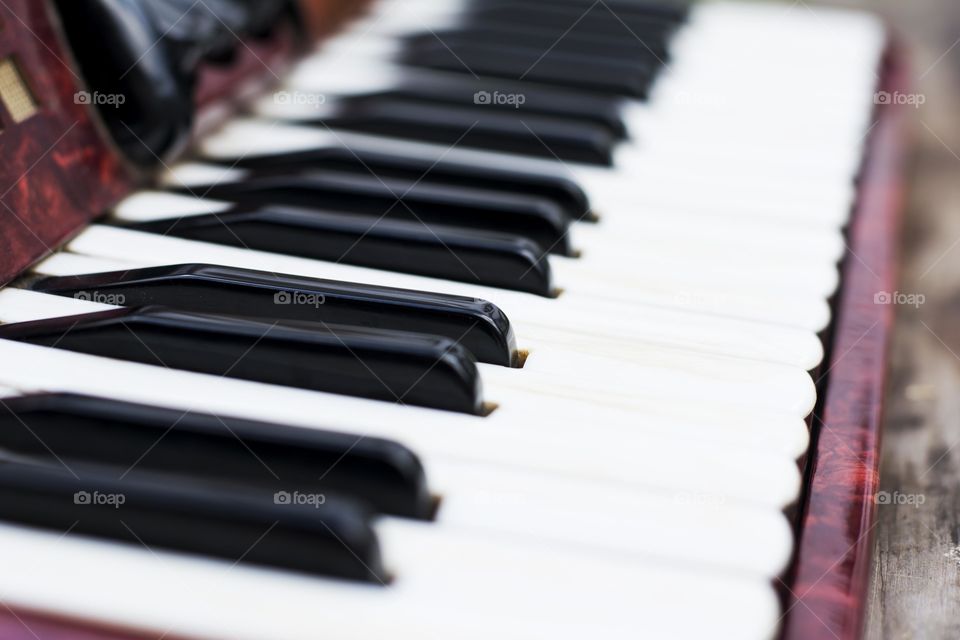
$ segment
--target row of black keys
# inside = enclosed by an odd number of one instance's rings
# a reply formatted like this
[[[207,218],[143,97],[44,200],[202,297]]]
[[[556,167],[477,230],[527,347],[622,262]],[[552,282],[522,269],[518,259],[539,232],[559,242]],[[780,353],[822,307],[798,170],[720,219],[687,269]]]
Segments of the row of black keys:
[[[242,181],[192,185],[181,192],[234,203],[233,209],[215,214],[119,224],[167,235],[467,282],[549,296],[555,293],[547,255],[574,256],[568,230],[577,221],[594,221],[586,196],[574,182],[561,178],[432,159],[418,159],[369,150],[348,149],[336,145],[307,152],[243,157],[230,166],[251,172]],[[417,141],[603,163],[610,162],[614,146],[626,136],[617,95],[565,90],[529,81],[514,82],[511,89],[524,94],[524,113],[494,105],[472,106],[475,92],[505,90],[503,81],[464,74],[401,80],[394,91],[345,99],[340,116],[308,124],[376,134]]]
[[[546,3],[538,2],[489,3],[481,1],[470,3],[457,28],[423,33],[409,38],[401,62],[428,68],[472,73],[479,76],[557,85],[573,89],[640,97],[646,94],[651,80],[668,58],[668,40],[686,17],[686,9],[681,6],[638,4],[627,2],[593,3],[583,0],[577,2]]]
[[[477,16],[468,12],[463,19],[469,25],[454,31],[429,31],[406,39],[397,63],[397,82],[393,87],[328,102],[338,108],[320,117],[304,115],[301,121],[352,131],[416,139],[438,144],[463,146],[607,166],[612,165],[615,149],[627,133],[618,110],[625,99],[644,98],[667,61],[670,40],[681,22],[655,18],[639,32],[605,7],[571,18],[562,35],[546,29],[532,17],[525,23],[526,13],[553,16],[556,7],[538,5],[535,9],[513,8],[522,15],[517,22],[483,22],[470,26]],[[593,16],[618,27],[619,32],[598,31]],[[522,97],[522,101],[492,100],[497,93]]]
[[[429,521],[436,507],[420,461],[411,451],[393,441],[118,402],[109,399],[63,394],[41,394],[5,400],[0,418],[0,445],[5,457],[0,463],[0,520],[66,533],[112,539],[152,548],[167,548],[317,575],[386,584],[388,577],[381,561],[374,521],[381,514]]]
[[[322,124],[349,130],[417,138],[441,144],[457,144],[565,160],[610,165],[614,148],[626,133],[617,111],[624,98],[644,98],[669,58],[670,40],[687,17],[684,8],[623,3],[512,3],[505,7],[477,1],[461,16],[459,28],[438,31],[430,30],[405,38],[398,62],[412,69],[443,71],[439,76],[413,73],[410,80],[401,77],[394,89],[343,99],[335,116],[321,120]],[[522,103],[490,100],[478,103],[476,97],[485,93],[522,95]]]

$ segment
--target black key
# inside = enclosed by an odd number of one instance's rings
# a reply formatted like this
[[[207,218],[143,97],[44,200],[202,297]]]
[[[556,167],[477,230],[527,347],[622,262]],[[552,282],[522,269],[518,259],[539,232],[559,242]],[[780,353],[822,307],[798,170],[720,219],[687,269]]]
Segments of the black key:
[[[294,496],[334,493],[360,501],[380,513],[420,519],[430,519],[434,507],[422,465],[414,453],[398,443],[387,440],[122,402],[110,399],[67,394],[44,394],[7,399],[0,410],[0,447],[9,454],[48,464],[83,464],[115,468],[126,478],[174,477],[195,484],[214,484],[264,498]]]
[[[241,562],[330,577],[384,584],[388,577],[381,560],[379,543],[368,513],[358,505],[329,495],[311,505],[278,504],[274,497],[253,497],[214,486],[187,485],[168,478],[161,482],[142,482],[116,479],[120,472],[77,466],[69,467],[0,462],[0,520],[49,530],[67,536],[92,536],[152,548],[161,548],[221,558],[233,563]]]
[[[348,172],[365,176],[375,175],[385,180],[400,180],[411,184],[428,177],[431,183],[450,187],[496,191],[550,200],[569,221],[591,220],[589,198],[574,181],[561,177],[512,171],[491,166],[471,165],[453,162],[443,159],[437,161],[360,149],[353,149],[337,146],[278,155],[244,156],[229,164],[234,167],[251,169],[259,176],[279,176],[304,173]]]
[[[630,20],[637,19],[654,19],[678,23],[684,22],[688,17],[690,9],[690,0],[653,1],[643,0],[608,0],[604,3],[617,15]],[[601,8],[594,0],[554,0],[549,4],[528,0],[473,0],[468,6],[468,11],[514,9],[519,7],[539,10],[541,14],[576,11],[582,13],[594,6]]]
[[[657,10],[650,6],[631,7],[629,3],[588,3],[584,4],[570,3],[515,2],[507,3],[476,3],[466,11],[464,23],[470,25],[499,25],[508,24],[535,25],[540,29],[556,31],[558,36],[575,27],[579,32],[611,37],[630,37],[631,31],[635,33],[646,33],[653,29],[661,29],[668,33],[685,19],[685,13]]]
[[[648,65],[656,62],[663,63],[669,59],[669,34],[662,29],[651,29],[631,32],[624,27],[622,37],[615,37],[610,34],[599,35],[581,30],[582,23],[577,23],[564,33],[534,25],[512,24],[484,24],[407,37],[406,42],[412,46],[431,46],[439,39],[455,50],[462,43],[507,42],[512,49],[521,48],[540,52],[549,56],[555,52],[594,58],[599,64],[631,62],[641,65]]]
[[[143,223],[123,224],[124,228],[225,245],[457,281],[548,296],[554,295],[551,270],[544,248],[524,237],[398,220],[381,219],[370,215],[324,212],[292,207],[265,207],[213,214],[164,219]]]
[[[308,119],[301,122],[321,124],[337,129],[409,139],[454,147],[484,149],[544,158],[609,166],[613,161],[614,150],[619,141],[615,134],[602,126],[563,118],[525,114],[521,117],[515,112],[486,108],[483,96],[463,105],[441,104],[429,100],[375,97],[345,98],[337,102],[336,114],[319,119]],[[517,101],[526,100],[523,95],[508,95],[504,99]],[[491,102],[496,94],[490,94]]]
[[[439,225],[514,235],[529,239],[548,252],[563,255],[572,255],[568,231],[570,221],[552,202],[536,197],[462,188],[453,188],[425,180],[414,182],[359,173],[326,171],[284,176],[255,177],[239,182],[225,182],[193,187],[185,193],[203,193],[205,197],[237,203],[246,208],[289,206],[308,209],[345,213],[358,213],[388,220],[400,220],[428,226]]]
[[[502,80],[483,78],[474,78],[468,74],[437,72],[420,70],[410,73],[403,73],[394,86],[368,96],[383,98],[425,100],[458,106],[482,104],[486,110],[500,111],[520,118],[530,114],[563,118],[591,124],[602,127],[617,139],[624,139],[628,132],[621,115],[623,99],[616,96],[605,96],[572,91],[525,82],[512,83]],[[510,97],[523,95],[522,104]]]
[[[503,366],[519,366],[519,357],[513,330],[507,317],[496,305],[480,299],[343,282],[201,264],[187,264],[107,273],[41,278],[28,285],[35,291],[91,300],[107,297],[126,306],[162,306],[196,312],[334,324],[438,335],[457,341],[480,361]],[[313,300],[323,301],[322,305],[302,304]]]
[[[284,322],[191,313],[150,307],[141,309],[123,309],[0,326],[0,338],[131,361],[221,376],[479,415],[484,413],[480,376],[473,356],[451,339],[428,335],[312,323]]]
[[[400,62],[415,66],[519,81],[523,80],[581,90],[640,98],[646,97],[653,80],[662,65],[656,60],[646,63],[605,61],[601,63],[592,57],[561,52],[550,52],[544,55],[544,51],[511,46],[501,43],[458,42],[451,44],[438,41],[432,43],[424,42],[401,53]]]

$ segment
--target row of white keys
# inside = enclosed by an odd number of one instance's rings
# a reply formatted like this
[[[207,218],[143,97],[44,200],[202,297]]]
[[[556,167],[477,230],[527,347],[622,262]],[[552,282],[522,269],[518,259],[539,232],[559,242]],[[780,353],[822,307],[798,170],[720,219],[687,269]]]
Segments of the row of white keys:
[[[823,349],[812,333],[808,341],[785,341],[793,330],[759,323],[738,323],[724,318],[686,314],[652,308],[640,310],[634,305],[598,304],[593,299],[580,306],[571,298],[551,299],[430,279],[160,236],[94,224],[67,245],[73,253],[150,266],[189,263],[205,263],[264,271],[445,293],[485,299],[501,307],[513,323],[522,347],[530,351],[523,373],[541,372],[550,379],[550,389],[577,387],[601,394],[622,390],[629,397],[653,397],[725,404],[745,409],[764,409],[805,418],[815,401],[815,387],[804,366],[783,363],[799,356],[796,345],[815,350],[818,363]],[[593,372],[590,380],[569,379],[587,363],[611,360],[608,367]],[[625,380],[624,371],[637,377]]]
[[[611,358],[571,354],[560,345],[547,345],[531,353],[523,370],[480,364],[486,398],[500,407],[488,421],[507,429],[512,420],[542,424],[556,436],[575,436],[585,430],[597,439],[628,437],[677,440],[680,449],[688,442],[726,444],[792,458],[801,457],[808,443],[808,433],[803,419],[779,408],[739,407],[728,398],[755,391],[761,383],[750,377],[739,383],[724,382],[724,378],[745,374],[732,362],[718,361],[712,374],[719,381],[684,376],[652,358],[670,356],[666,353],[652,355],[648,367],[626,364]],[[73,315],[106,308],[83,301],[12,289],[0,293],[0,322],[10,323]],[[126,265],[92,264],[64,254],[39,265],[39,272],[62,275],[89,272],[89,267],[130,268]],[[685,362],[691,370],[705,365],[696,359]],[[672,389],[688,389],[681,398]],[[584,370],[594,372],[585,378]],[[557,420],[548,427],[555,413]]]
[[[800,477],[792,460],[765,452],[719,445],[709,447],[650,436],[642,431],[610,434],[591,424],[529,408],[486,419],[211,376],[3,341],[0,351],[24,369],[0,376],[0,384],[24,392],[71,392],[167,407],[284,423],[309,428],[326,428],[363,437],[384,437],[406,444],[422,458],[432,488],[442,497],[439,519],[444,526],[484,530],[555,540],[608,552],[615,551],[773,578],[785,567],[792,541],[781,509],[795,498]],[[683,543],[704,526],[717,531],[716,543],[730,550],[718,558]],[[709,482],[695,475],[723,474]],[[620,527],[602,526],[621,518]],[[657,514],[669,523],[646,519]],[[694,478],[673,480],[686,473]],[[583,443],[594,443],[587,452]]]
[[[569,546],[582,551],[606,555],[621,554],[641,561],[656,562],[726,574],[774,578],[786,567],[792,545],[792,530],[779,509],[737,503],[717,494],[681,490],[659,493],[600,479],[545,471],[424,451],[422,458],[432,487],[441,497],[437,518],[440,530],[483,532],[512,539],[525,539]],[[194,399],[162,393],[171,389],[169,372],[152,378],[140,365],[103,361],[90,364],[90,356],[61,359],[47,352],[42,359],[64,365],[88,365],[97,373],[131,373],[139,380],[147,378],[164,385],[160,393],[149,394],[152,403],[184,410],[197,409]],[[46,389],[33,387],[36,381],[8,376],[4,378],[27,392],[48,390],[103,394],[104,386],[57,381],[45,382]],[[331,421],[328,408],[321,419],[301,415],[296,422],[307,428],[327,427]],[[145,395],[123,388],[110,394],[120,399],[142,401]],[[707,531],[711,535],[710,549],[695,544]],[[202,400],[201,409],[217,407],[222,394],[218,391],[212,404]],[[243,402],[229,409],[251,419]],[[204,390],[218,385],[208,380],[199,383]],[[392,432],[402,443],[405,430]],[[358,439],[378,433],[357,433]],[[323,408],[321,399],[312,398],[312,402]],[[309,406],[300,399],[299,407]]]
[[[0,553],[5,569],[0,576],[0,595],[6,604],[180,637],[291,640],[322,638],[333,640],[363,640],[373,637],[425,640],[505,638],[519,640],[579,638],[599,634],[606,638],[666,637],[677,638],[730,637],[746,640],[772,638],[779,623],[779,604],[773,588],[759,580],[735,579],[626,562],[612,562],[542,546],[515,544],[451,534],[419,539],[401,526],[380,529],[387,555],[400,556],[397,579],[388,587],[358,585],[181,556],[177,554],[2,526],[0,530]]]
[[[437,517],[440,526],[535,538],[664,560],[683,565],[713,567],[717,570],[774,577],[787,565],[793,536],[785,516],[774,511],[730,504],[718,496],[681,492],[676,495],[636,492],[614,484],[580,478],[573,479],[551,474],[534,474],[506,466],[486,465],[466,460],[430,458],[426,467],[431,486],[442,498]],[[23,391],[0,385],[0,400],[18,397]],[[711,544],[701,545],[705,531],[710,531]],[[188,401],[175,408],[191,408]]]
[[[736,547],[742,519],[758,524],[752,512],[776,513],[796,499],[800,476],[791,458],[768,449],[702,441],[679,424],[675,433],[657,433],[644,427],[658,418],[637,412],[633,427],[614,430],[603,424],[603,410],[594,411],[594,417],[554,409],[551,403],[517,399],[487,419],[203,375],[5,341],[0,344],[6,360],[23,366],[0,377],[0,384],[26,391],[63,391],[291,424],[309,428],[326,427],[363,437],[386,437],[407,444],[423,458],[432,485],[459,507],[456,518],[441,510],[441,520],[452,525],[494,525],[555,535],[560,531],[545,514],[593,514],[565,533],[576,539],[682,558],[700,558],[702,552],[679,545],[675,536],[663,536],[672,526],[632,538],[629,531],[639,534],[651,521],[624,523],[625,529],[592,528],[602,515],[656,512],[673,515],[676,523],[708,522],[731,534],[724,542]],[[761,571],[773,577],[784,565],[789,536],[775,535],[763,554],[744,546],[721,561],[706,562],[743,570]],[[53,304],[40,294],[8,289],[0,293],[0,314],[23,321],[34,308],[34,318],[46,317]],[[517,496],[528,502],[532,520],[495,515],[514,512]],[[73,312],[103,310],[103,304],[60,299]],[[765,534],[776,533],[780,519],[760,515],[759,527]],[[492,503],[472,516],[472,505],[477,502]],[[592,443],[593,453],[584,452],[584,442]]]

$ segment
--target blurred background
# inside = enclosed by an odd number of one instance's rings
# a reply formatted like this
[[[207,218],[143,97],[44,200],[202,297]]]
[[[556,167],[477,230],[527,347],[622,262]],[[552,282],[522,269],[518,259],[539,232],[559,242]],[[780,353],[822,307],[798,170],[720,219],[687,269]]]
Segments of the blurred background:
[[[795,10],[816,11],[818,4],[862,8],[882,14],[909,46],[916,90],[926,101],[915,109],[913,127],[912,187],[901,240],[902,261],[899,291],[919,304],[899,306],[886,413],[881,478],[881,490],[904,497],[878,507],[873,581],[866,638],[875,639],[960,638],[960,3],[954,0],[840,0],[815,2],[794,1]]]

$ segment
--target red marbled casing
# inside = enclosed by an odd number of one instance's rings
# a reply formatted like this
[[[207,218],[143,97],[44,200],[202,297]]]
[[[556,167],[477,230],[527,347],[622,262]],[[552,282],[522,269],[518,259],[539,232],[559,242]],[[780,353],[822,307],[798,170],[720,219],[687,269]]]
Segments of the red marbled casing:
[[[95,107],[78,103],[77,94],[85,88],[47,0],[7,0],[0,4],[0,60],[13,60],[39,108],[35,115],[17,124],[0,102],[0,157],[4,158],[0,170],[0,285],[5,284],[51,252],[136,187],[138,178],[111,143],[95,112]],[[249,93],[276,82],[298,49],[297,36],[289,26],[266,40],[250,42],[238,47],[234,62],[228,66],[203,64],[197,71],[197,134],[210,129],[230,113],[229,107],[241,91]]]
[[[0,158],[0,284],[5,284],[31,264],[51,252],[98,213],[104,210],[132,188],[132,175],[122,164],[118,155],[106,142],[87,105],[77,103],[76,96],[81,84],[48,10],[48,3],[34,0],[7,0],[0,7],[0,59],[14,61],[39,108],[35,115],[19,123],[14,122],[11,113],[0,103]]]
[[[843,288],[836,307],[836,324],[827,373],[823,409],[814,421],[806,497],[801,514],[797,556],[789,588],[783,638],[787,640],[854,640],[862,636],[869,582],[879,474],[881,423],[890,337],[893,329],[894,309],[891,304],[876,304],[876,294],[896,291],[899,218],[904,205],[907,149],[907,105],[879,105],[870,141],[868,157],[862,173],[858,203],[848,235],[849,250],[843,271]],[[889,93],[909,91],[910,81],[904,52],[897,46],[890,46],[881,88]]]

